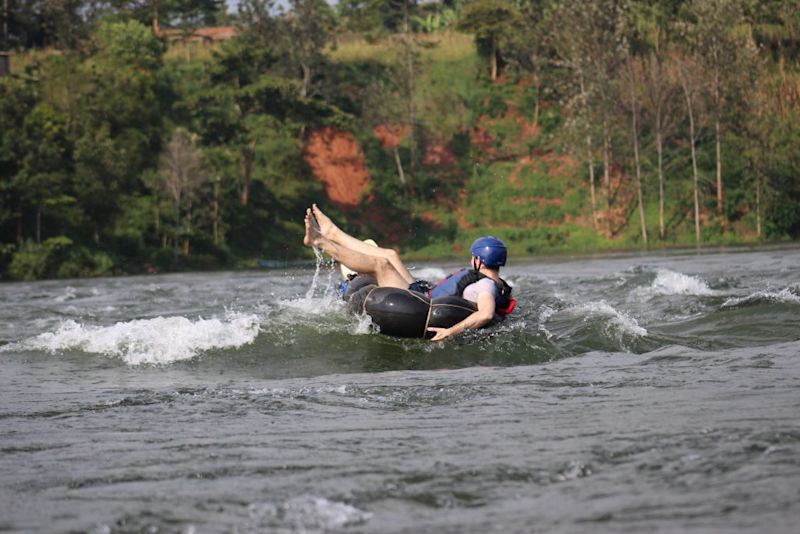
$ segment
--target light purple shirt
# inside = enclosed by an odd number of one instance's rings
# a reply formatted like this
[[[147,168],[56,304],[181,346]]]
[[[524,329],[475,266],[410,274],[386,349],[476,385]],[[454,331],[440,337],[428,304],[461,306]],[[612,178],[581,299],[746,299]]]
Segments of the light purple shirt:
[[[486,292],[490,294],[494,300],[497,295],[497,287],[493,280],[489,278],[482,278],[482,279],[467,286],[463,292],[463,298],[476,303],[478,302],[478,296],[482,293]]]

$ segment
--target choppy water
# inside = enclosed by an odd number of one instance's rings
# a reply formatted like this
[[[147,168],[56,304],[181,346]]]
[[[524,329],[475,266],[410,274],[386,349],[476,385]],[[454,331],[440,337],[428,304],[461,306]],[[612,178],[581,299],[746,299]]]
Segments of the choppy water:
[[[0,531],[9,532],[641,532],[795,532],[800,513],[800,249],[601,258],[516,264],[505,271],[521,304],[503,326],[441,343],[387,338],[373,332],[367,320],[348,316],[333,296],[334,272],[309,270],[200,274],[3,284],[0,290]],[[445,272],[426,266],[419,274],[432,280]]]

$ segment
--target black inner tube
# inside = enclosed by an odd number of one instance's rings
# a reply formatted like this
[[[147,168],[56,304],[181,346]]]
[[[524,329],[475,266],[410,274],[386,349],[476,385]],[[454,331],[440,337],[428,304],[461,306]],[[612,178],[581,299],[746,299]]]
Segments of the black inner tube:
[[[383,334],[391,336],[409,338],[432,338],[434,333],[426,331],[429,326],[446,328],[457,324],[478,309],[473,302],[454,296],[437,298],[432,300],[426,295],[405,289],[382,287],[368,284],[362,286],[355,291],[346,293],[350,310],[356,313],[367,313]]]

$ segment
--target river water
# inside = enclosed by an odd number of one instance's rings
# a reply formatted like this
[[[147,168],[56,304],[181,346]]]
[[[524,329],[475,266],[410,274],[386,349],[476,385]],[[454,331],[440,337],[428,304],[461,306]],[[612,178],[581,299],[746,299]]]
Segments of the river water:
[[[367,319],[349,316],[334,296],[334,268],[172,275],[0,284],[0,532],[275,532],[280,533],[377,532],[795,532],[800,518],[800,248],[774,248],[748,251],[715,251],[516,262],[504,271],[520,304],[505,324],[440,343],[392,339],[374,332]],[[447,271],[423,264],[416,273],[433,280]]]

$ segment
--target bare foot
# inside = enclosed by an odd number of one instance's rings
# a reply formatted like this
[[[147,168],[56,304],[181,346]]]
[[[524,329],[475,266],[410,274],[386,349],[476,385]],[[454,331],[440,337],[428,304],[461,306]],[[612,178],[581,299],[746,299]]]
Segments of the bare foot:
[[[318,223],[310,209],[307,209],[304,220],[305,226],[305,235],[302,243],[306,246],[317,246],[322,237]]]
[[[318,224],[321,235],[329,239],[335,239],[336,232],[340,231],[330,218],[321,211],[316,204],[313,204],[311,210]]]

